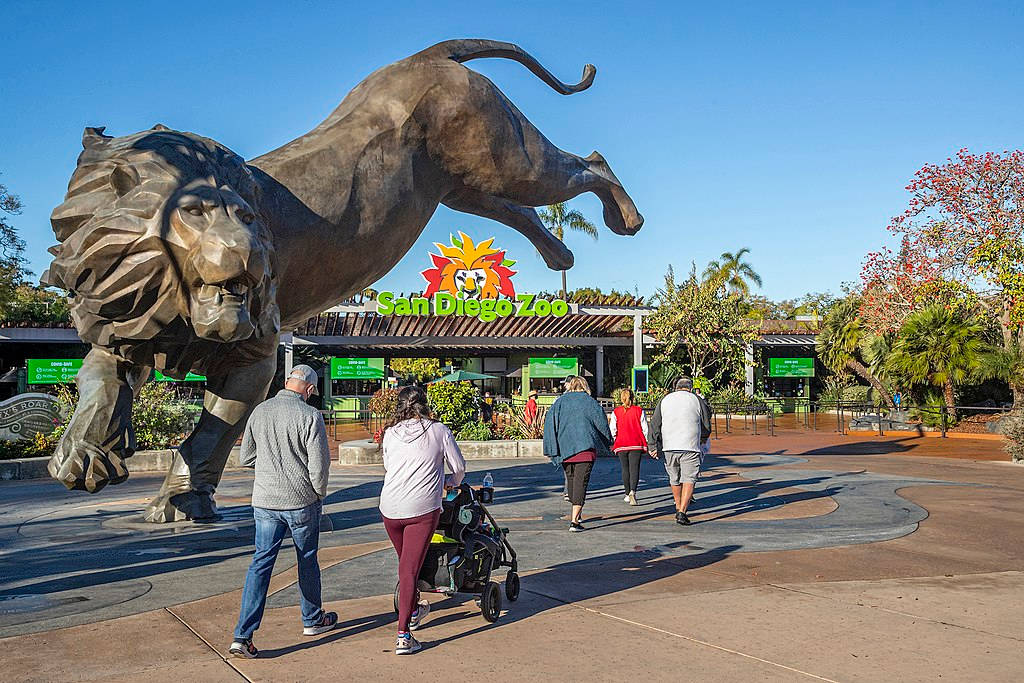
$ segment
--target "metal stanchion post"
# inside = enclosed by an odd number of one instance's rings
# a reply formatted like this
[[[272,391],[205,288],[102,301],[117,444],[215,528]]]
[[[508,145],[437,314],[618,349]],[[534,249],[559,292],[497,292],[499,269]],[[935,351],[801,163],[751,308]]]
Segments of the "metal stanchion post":
[[[940,409],[941,427],[942,437],[945,438],[947,437],[947,408],[945,404],[943,404]]]
[[[753,431],[754,435],[758,435],[757,426],[757,411],[755,408],[751,408],[750,413],[753,423]]]

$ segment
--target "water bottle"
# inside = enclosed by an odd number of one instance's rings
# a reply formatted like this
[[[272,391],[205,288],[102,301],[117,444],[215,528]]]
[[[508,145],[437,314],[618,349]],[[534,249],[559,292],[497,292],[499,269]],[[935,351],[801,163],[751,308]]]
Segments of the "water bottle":
[[[490,472],[487,472],[483,480],[483,487],[488,488],[493,488],[493,484],[494,480]]]

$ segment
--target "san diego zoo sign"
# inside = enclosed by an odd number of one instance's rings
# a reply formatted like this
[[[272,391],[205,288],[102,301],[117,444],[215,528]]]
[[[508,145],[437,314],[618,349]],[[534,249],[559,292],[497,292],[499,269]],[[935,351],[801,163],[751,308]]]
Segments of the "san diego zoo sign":
[[[563,299],[544,299],[533,294],[517,293],[512,278],[517,273],[510,268],[517,262],[507,258],[504,250],[493,247],[494,237],[476,243],[462,231],[458,236],[451,235],[449,245],[434,243],[440,253],[429,253],[433,267],[421,272],[428,285],[421,296],[399,297],[389,290],[377,293],[376,312],[383,316],[455,316],[474,317],[484,322],[511,317],[562,317],[570,313],[570,305]]]

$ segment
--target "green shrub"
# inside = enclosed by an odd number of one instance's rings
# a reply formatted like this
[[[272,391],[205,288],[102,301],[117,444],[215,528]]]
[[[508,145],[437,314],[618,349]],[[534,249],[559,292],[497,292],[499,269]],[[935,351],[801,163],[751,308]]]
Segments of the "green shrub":
[[[482,422],[471,422],[464,425],[458,432],[456,436],[457,440],[466,441],[484,441],[492,439],[491,427],[487,424]]]
[[[1011,414],[1002,419],[1004,425],[1002,425],[1005,438],[1004,448],[1011,456],[1014,462],[1024,462],[1024,417],[1019,414]]]
[[[166,384],[151,382],[143,386],[133,406],[132,422],[135,432],[138,450],[163,449],[180,444],[194,426],[195,412],[189,404],[177,398],[172,388]],[[0,441],[0,459],[7,459],[27,457],[51,457],[77,406],[78,394],[69,387],[60,387],[57,397],[63,419],[49,435],[36,434],[34,438],[15,441]]]
[[[740,385],[733,384],[705,395],[710,403],[717,405],[722,404],[737,405],[741,405],[748,402],[744,389]]]
[[[853,387],[853,379],[848,373],[844,373],[832,374],[825,378],[824,383],[824,387],[818,398],[819,403],[834,404],[843,399],[844,393],[846,389]]]
[[[710,396],[713,393],[714,389],[711,381],[703,377],[695,377],[693,380],[693,389],[706,397]]]
[[[453,433],[458,434],[466,424],[477,421],[479,398],[479,390],[467,382],[452,383],[448,382],[434,382],[428,386],[427,392],[429,404],[435,418],[449,427]]]
[[[872,388],[868,386],[855,385],[845,387],[842,391],[841,395],[844,402],[863,403],[871,403],[873,396]]]
[[[38,432],[30,439],[19,439],[15,441],[5,440],[0,440],[0,460],[37,457],[49,457],[55,449],[58,439],[51,434],[47,435]]]
[[[918,418],[924,426],[937,429],[942,427],[942,413],[945,406],[945,399],[941,392],[929,389],[923,396],[918,405],[909,409],[909,417]],[[955,425],[956,421],[952,415],[946,414],[946,427],[950,428]]]
[[[653,410],[661,399],[669,393],[669,389],[662,387],[651,387],[649,392],[637,395],[637,405],[646,410]]]
[[[651,386],[649,391],[645,393],[636,393],[634,397],[636,405],[646,410],[653,410],[659,401],[668,393],[668,389],[661,387]],[[611,395],[614,400],[616,405],[619,405],[619,391],[630,387],[618,387],[613,391]]]
[[[508,414],[508,421],[502,428],[500,434],[502,439],[513,440],[535,439],[541,437],[543,428],[543,423],[542,414],[538,413],[537,419],[532,425],[527,422],[525,414],[525,406],[521,405],[511,405]]]
[[[162,383],[150,382],[143,386],[133,406],[132,422],[135,430],[137,445],[140,450],[167,448],[181,443],[194,426],[192,414],[188,404],[178,399],[170,386]]]

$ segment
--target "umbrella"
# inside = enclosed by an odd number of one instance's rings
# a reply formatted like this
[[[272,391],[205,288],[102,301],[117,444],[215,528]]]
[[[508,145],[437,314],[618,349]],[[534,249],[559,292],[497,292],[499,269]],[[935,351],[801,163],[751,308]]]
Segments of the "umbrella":
[[[458,370],[439,378],[434,382],[450,382],[473,381],[490,380],[499,378],[489,375],[463,370]]]

